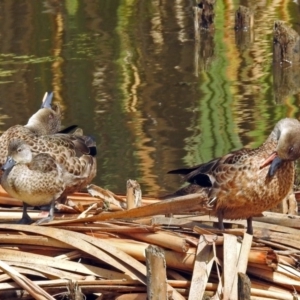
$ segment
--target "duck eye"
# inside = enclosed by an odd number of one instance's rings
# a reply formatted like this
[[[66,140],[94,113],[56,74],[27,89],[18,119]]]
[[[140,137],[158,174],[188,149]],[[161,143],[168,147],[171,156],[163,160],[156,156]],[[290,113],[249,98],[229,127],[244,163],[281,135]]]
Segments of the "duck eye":
[[[289,154],[293,153],[294,149],[293,145],[292,147],[289,148],[288,153]]]
[[[18,148],[17,151],[19,153],[23,150],[20,148]]]

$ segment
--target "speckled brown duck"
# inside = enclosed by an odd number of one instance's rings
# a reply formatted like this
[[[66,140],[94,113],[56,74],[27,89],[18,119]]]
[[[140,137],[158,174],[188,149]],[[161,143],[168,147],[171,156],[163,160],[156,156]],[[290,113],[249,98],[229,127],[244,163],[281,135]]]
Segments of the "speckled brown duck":
[[[172,174],[183,174],[189,184],[168,197],[177,196],[195,193],[202,193],[205,202],[207,210],[210,214],[218,217],[219,229],[224,230],[223,219],[247,219],[247,232],[253,235],[252,221],[252,217],[259,215],[264,211],[274,207],[286,197],[292,188],[294,180],[294,161],[300,157],[300,124],[298,120],[290,118],[286,118],[279,121],[263,145],[255,149],[243,149],[232,152],[224,156],[190,168],[186,168],[169,171]]]
[[[77,126],[71,126],[60,132],[60,119],[61,119],[59,107],[51,104],[52,98],[52,94],[44,99],[42,106],[29,120],[25,126],[20,125],[16,125],[8,129],[0,138],[0,167],[5,163],[7,156],[9,143],[14,139],[18,139],[23,141],[28,144],[33,156],[43,153],[48,154],[72,176],[77,176],[79,180],[69,181],[60,197],[62,200],[69,194],[82,189],[88,185],[96,175],[96,143],[91,137],[84,135],[79,130],[72,134],[65,133]]]
[[[19,223],[26,224],[32,222],[27,212],[27,206],[38,206],[50,204],[50,211],[48,217],[40,220],[37,223],[39,224],[53,220],[54,204],[55,200],[59,198],[70,184],[74,184],[77,180],[81,180],[80,176],[87,176],[84,172],[90,173],[88,159],[85,165],[85,169],[79,176],[69,172],[51,156],[49,154],[43,153],[33,156],[30,146],[23,141],[14,139],[10,143],[8,149],[8,158],[6,162],[2,167],[4,172],[2,176],[2,186],[10,195],[24,202],[23,209],[23,214]],[[84,156],[80,158],[84,160]]]
[[[52,157],[56,163],[63,167],[65,172],[77,179],[76,180],[68,182],[65,187],[63,193],[61,193],[60,198],[63,199],[69,194],[82,189],[88,185],[96,175],[97,164],[96,163],[96,145],[94,140],[89,136],[74,134],[67,134],[58,133],[50,135],[38,135],[30,134],[22,136],[22,138],[17,137],[15,138],[26,143],[29,147],[33,157],[40,154],[46,154]],[[4,189],[3,177],[2,175],[1,182]],[[10,142],[15,141],[13,138]],[[7,192],[10,193],[9,189]]]

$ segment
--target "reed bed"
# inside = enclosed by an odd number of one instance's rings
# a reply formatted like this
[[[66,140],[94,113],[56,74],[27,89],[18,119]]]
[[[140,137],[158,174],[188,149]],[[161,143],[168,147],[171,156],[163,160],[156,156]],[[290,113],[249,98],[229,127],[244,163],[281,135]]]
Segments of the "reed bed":
[[[21,216],[22,203],[8,196],[4,190],[0,189],[0,299],[72,299],[76,300],[87,299],[143,300],[148,299],[253,299],[260,300],[279,299],[290,300],[299,299],[300,287],[300,237],[299,233],[300,218],[277,213],[265,212],[263,217],[257,217],[254,221],[254,237],[245,233],[244,221],[233,221],[225,223],[228,228],[223,233],[215,228],[216,218],[201,214],[199,195],[195,194],[162,201],[152,198],[142,198],[138,188],[134,188],[129,184],[127,196],[119,196],[93,185],[88,187],[88,193],[76,193],[69,196],[66,203],[56,205],[57,211],[53,222],[39,226],[14,224]],[[32,210],[28,212],[35,221],[44,214],[38,210]],[[132,208],[127,210],[127,198]]]

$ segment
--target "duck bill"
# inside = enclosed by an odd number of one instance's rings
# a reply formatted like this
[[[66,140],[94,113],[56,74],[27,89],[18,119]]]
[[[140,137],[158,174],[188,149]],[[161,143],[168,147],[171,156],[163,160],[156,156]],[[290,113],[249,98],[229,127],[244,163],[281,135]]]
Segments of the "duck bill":
[[[52,101],[53,97],[53,92],[46,92],[43,98],[41,108],[51,108]]]
[[[279,167],[280,167],[283,160],[277,156],[276,156],[273,161],[272,161],[268,172],[268,176],[273,177],[276,172]]]
[[[260,170],[261,169],[265,167],[270,164],[270,167],[268,171],[268,176],[273,177],[277,170],[280,166],[282,162],[282,159],[278,157],[277,152],[273,152],[260,166]]]
[[[260,166],[260,170],[261,169],[272,163],[272,162],[277,156],[277,152],[273,152]]]
[[[5,171],[11,168],[16,164],[15,160],[11,157],[8,157],[6,161],[3,165],[1,169],[3,171]]]

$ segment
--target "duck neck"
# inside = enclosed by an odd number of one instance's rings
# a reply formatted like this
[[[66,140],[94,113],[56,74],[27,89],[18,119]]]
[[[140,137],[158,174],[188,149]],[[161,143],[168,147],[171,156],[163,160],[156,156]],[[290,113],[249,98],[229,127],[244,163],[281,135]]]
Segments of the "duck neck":
[[[47,134],[48,130],[42,123],[35,119],[30,118],[28,122],[24,127],[28,128],[30,131],[38,135],[43,135]]]

